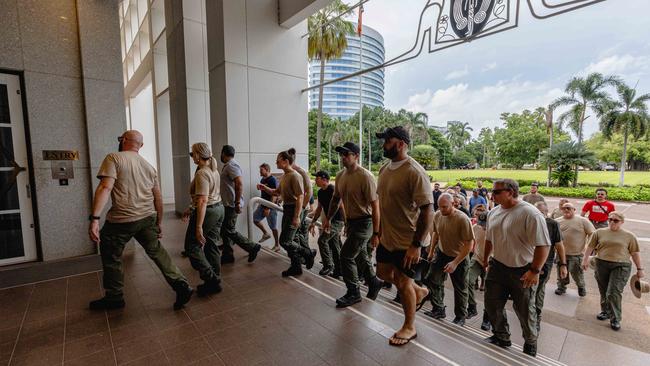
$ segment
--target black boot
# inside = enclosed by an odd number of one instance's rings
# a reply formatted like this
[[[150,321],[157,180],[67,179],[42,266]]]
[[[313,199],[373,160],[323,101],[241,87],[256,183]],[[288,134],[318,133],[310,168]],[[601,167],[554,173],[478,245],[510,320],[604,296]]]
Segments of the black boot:
[[[482,330],[489,331],[491,328],[491,324],[488,319],[484,317],[481,324],[481,328]]]
[[[362,301],[359,289],[356,285],[355,287],[349,287],[345,295],[336,300],[337,305],[335,306],[338,308],[342,308],[350,306]]]
[[[425,311],[424,314],[431,317],[435,319],[442,319],[446,318],[446,315],[445,306],[441,307],[442,308],[433,307],[431,311]]]
[[[476,304],[469,304],[467,310],[467,319],[470,319],[477,315],[478,315]]]
[[[120,309],[125,307],[125,303],[123,299],[109,299],[103,296],[103,298],[89,302],[89,310],[105,310]]]
[[[221,292],[222,291],[222,287],[220,285],[220,281],[216,280],[209,280],[211,281],[206,281],[206,282],[197,286],[197,294],[199,297],[203,297],[212,294],[216,294]]]
[[[523,348],[523,352],[533,357],[536,357],[537,349],[537,345],[535,344],[524,343]]]
[[[368,285],[368,291],[366,297],[372,300],[376,300],[377,297],[380,291],[384,284],[384,282],[375,276],[374,278],[370,279],[370,283]]]
[[[259,244],[257,244],[251,251],[249,254],[248,258],[248,262],[251,263],[255,260],[258,254],[261,249],[261,245]]]
[[[315,258],[317,253],[317,251],[313,249],[306,249],[304,254],[305,266],[307,269],[311,269],[313,267]]]
[[[194,291],[186,282],[181,282],[177,285],[173,287],[176,293],[176,300],[173,306],[174,310],[179,310],[184,307],[184,306],[190,299]]]
[[[302,274],[301,262],[299,258],[295,255],[294,254],[291,258],[291,266],[286,270],[282,272],[282,277],[297,276]]]
[[[323,276],[327,276],[332,275],[332,274],[334,270],[332,266],[325,266],[319,271],[319,275]]]
[[[220,262],[222,265],[225,264],[230,264],[234,263],[235,259],[233,255],[222,255],[221,258]]]

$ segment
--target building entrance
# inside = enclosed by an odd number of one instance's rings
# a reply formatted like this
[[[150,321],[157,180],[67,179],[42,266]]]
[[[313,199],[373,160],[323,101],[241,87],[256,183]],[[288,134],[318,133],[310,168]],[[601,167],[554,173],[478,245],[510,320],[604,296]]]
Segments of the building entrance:
[[[24,119],[22,105],[22,92],[18,75],[0,73],[0,266],[36,260],[37,256],[35,236],[34,219],[29,176],[30,172],[28,164]]]

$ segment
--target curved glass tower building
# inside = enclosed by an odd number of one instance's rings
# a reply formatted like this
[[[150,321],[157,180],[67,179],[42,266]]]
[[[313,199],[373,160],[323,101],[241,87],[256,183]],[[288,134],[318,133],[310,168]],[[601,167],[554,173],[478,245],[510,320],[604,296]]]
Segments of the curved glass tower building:
[[[348,119],[359,111],[359,77],[354,77],[343,81],[325,86],[323,93],[323,112],[335,118]],[[324,81],[329,81],[356,72],[360,70],[360,44],[358,35],[356,34],[348,36],[348,46],[343,55],[340,59],[331,60],[325,64]],[[384,63],[385,54],[383,38],[380,33],[365,24],[363,30],[363,70]],[[362,100],[364,105],[373,107],[378,106],[384,106],[384,70],[380,69],[362,75]],[[320,78],[320,60],[315,60],[309,63],[309,86],[318,85]],[[319,89],[309,91],[309,109],[318,109]],[[358,25],[354,23],[355,31]]]

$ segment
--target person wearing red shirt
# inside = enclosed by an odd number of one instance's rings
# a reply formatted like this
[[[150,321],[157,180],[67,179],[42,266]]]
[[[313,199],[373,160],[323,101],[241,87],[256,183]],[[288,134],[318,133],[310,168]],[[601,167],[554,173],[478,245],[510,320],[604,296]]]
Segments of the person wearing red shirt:
[[[608,214],[616,210],[614,204],[607,200],[607,191],[603,188],[598,188],[596,191],[596,199],[591,201],[586,202],[582,209],[581,216],[585,217],[589,213],[587,217],[592,223],[596,229],[608,227]]]

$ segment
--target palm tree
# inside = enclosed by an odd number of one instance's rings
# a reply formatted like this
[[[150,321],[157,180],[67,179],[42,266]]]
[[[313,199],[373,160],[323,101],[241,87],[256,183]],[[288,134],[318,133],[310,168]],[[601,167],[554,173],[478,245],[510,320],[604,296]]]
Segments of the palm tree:
[[[400,120],[404,127],[409,133],[411,140],[409,148],[412,149],[414,145],[429,143],[428,124],[428,115],[423,112],[419,112],[415,113],[404,109],[400,109],[397,114],[398,119]]]
[[[608,86],[614,86],[620,82],[619,78],[612,76],[605,77],[599,73],[591,73],[584,78],[580,77],[573,77],[568,83],[565,88],[566,96],[561,97],[552,102],[549,107],[554,110],[562,106],[568,106],[571,108],[558,117],[558,128],[562,128],[563,124],[567,124],[573,129],[577,136],[577,143],[582,145],[583,135],[582,136],[584,122],[590,116],[586,116],[587,108],[594,107],[599,100],[602,100],[608,96],[603,89]],[[576,165],[574,177],[573,186],[577,186],[578,168]]]
[[[540,160],[555,168],[552,177],[557,180],[560,187],[567,186],[573,179],[575,167],[582,165],[589,165],[593,163],[595,159],[594,154],[586,149],[584,145],[572,142],[560,142],[545,150]]]
[[[631,88],[620,81],[616,88],[618,100],[612,100],[606,99],[601,101],[600,105],[595,109],[600,119],[600,127],[605,137],[611,139],[612,133],[617,132],[623,134],[623,148],[621,157],[619,187],[624,186],[624,177],[627,161],[627,151],[628,139],[630,135],[636,140],[646,134],[650,127],[650,118],[646,104],[650,99],[650,94],[645,94],[637,97],[636,88]]]
[[[464,146],[471,139],[471,135],[469,131],[473,131],[473,129],[468,122],[450,121],[447,125],[447,130],[445,134],[453,148],[455,152]]]
[[[335,0],[327,6],[308,18],[308,30],[309,34],[308,43],[308,57],[310,61],[315,60],[320,60],[320,81],[318,111],[316,138],[316,168],[320,170],[321,150],[321,141],[323,93],[323,88],[325,64],[328,60],[341,57],[347,47],[347,35],[354,33],[354,27],[352,23],[343,19],[341,15],[349,10],[349,7],[340,0]]]

